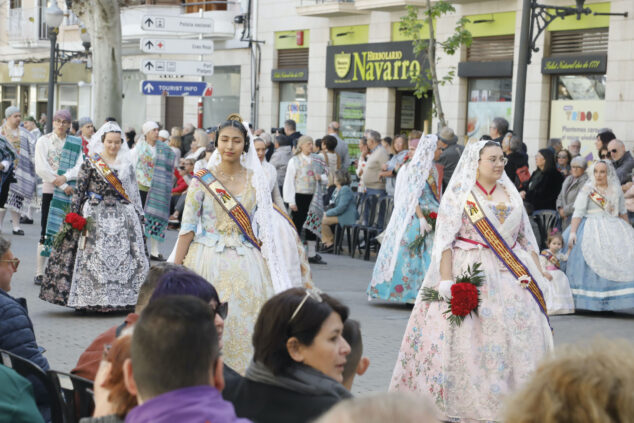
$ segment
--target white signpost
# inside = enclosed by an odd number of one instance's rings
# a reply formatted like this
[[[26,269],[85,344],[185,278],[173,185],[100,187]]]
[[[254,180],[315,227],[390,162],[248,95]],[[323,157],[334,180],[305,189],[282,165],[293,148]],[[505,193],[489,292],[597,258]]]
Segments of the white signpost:
[[[208,18],[200,18],[177,16],[167,16],[143,15],[141,28],[146,31],[170,32],[183,33],[212,34],[213,32],[213,20]]]
[[[183,61],[156,59],[151,59],[147,60],[143,60],[140,71],[148,75],[162,75],[173,76],[184,75],[211,76],[214,72],[214,67],[213,63],[204,61]]]
[[[150,38],[141,38],[140,43],[141,50],[146,53],[169,54],[192,54],[205,55],[212,54],[214,50],[214,42],[211,40],[189,39]]]

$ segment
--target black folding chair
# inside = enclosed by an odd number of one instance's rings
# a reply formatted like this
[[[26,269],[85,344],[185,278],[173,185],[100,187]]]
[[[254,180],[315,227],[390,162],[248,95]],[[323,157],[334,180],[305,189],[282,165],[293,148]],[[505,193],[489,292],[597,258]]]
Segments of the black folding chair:
[[[352,242],[350,254],[353,259],[357,250],[357,248],[361,254],[361,249],[359,240],[359,236],[362,231],[365,228],[374,226],[375,218],[378,216],[377,211],[377,206],[379,199],[379,195],[367,195],[362,199],[359,211],[360,215],[358,223],[351,226],[352,232]]]
[[[354,240],[358,240],[360,235],[363,234],[364,242],[364,260],[368,261],[370,257],[370,250],[372,247],[372,243],[376,243],[375,237],[384,230],[393,210],[393,197],[385,196],[379,198],[371,214],[371,219],[369,224],[355,228],[356,236],[354,236]]]
[[[348,250],[349,255],[352,250],[352,235],[353,225],[346,225],[336,224],[334,233],[335,235],[334,254],[341,254],[343,246],[343,240],[344,234],[347,238]],[[354,192],[354,200],[358,215],[361,217],[363,213],[362,207],[363,195],[362,193]],[[361,222],[359,218],[355,225]]]
[[[47,404],[37,404],[39,406],[46,405],[50,410],[52,423],[65,423],[69,421],[65,419],[63,405],[59,400],[58,392],[52,381],[48,376],[46,372],[33,362],[10,352],[4,350],[0,350],[0,355],[2,364],[13,369],[22,376],[30,380],[32,384],[41,386],[46,391],[48,402]]]
[[[92,416],[95,405],[94,400],[93,381],[74,375],[52,370],[47,372],[57,390],[58,396],[58,400],[65,405],[65,415],[69,422],[73,422],[78,423],[81,418]]]
[[[537,224],[541,241],[540,244],[540,249],[547,248],[546,242],[549,235],[553,228],[561,229],[561,220],[560,216],[558,212],[553,210],[538,210],[533,212],[532,216]]]

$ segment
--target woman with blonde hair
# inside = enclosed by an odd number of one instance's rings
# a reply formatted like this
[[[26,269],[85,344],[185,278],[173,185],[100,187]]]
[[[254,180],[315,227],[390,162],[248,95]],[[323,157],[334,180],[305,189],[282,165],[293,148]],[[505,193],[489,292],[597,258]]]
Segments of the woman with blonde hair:
[[[189,152],[185,156],[186,159],[191,158],[197,161],[197,160],[203,156],[206,149],[210,141],[208,134],[202,129],[196,129],[194,133],[194,138],[191,144]]]
[[[173,151],[175,156],[174,159],[174,166],[175,170],[177,168],[180,161],[181,155],[181,137],[179,136],[174,135],[170,136],[168,145],[172,150]]]

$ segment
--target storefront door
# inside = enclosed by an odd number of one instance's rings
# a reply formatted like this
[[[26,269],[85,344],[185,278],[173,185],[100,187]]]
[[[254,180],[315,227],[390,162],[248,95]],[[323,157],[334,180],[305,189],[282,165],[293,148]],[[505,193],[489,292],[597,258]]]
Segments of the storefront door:
[[[409,91],[397,90],[396,93],[395,107],[394,136],[403,133],[407,134],[411,131],[416,129],[425,132],[429,131],[432,115],[432,92],[428,91],[428,96],[419,99],[414,95],[414,91]]]

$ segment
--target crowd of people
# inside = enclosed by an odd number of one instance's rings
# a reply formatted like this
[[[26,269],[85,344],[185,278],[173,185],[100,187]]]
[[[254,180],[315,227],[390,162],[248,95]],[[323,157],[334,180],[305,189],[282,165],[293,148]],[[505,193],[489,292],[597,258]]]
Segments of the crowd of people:
[[[1,218],[9,207],[15,236],[39,206],[42,215],[35,281],[42,300],[84,312],[128,312],[122,322],[89,341],[71,373],[94,382],[95,413],[82,422],[303,422],[442,421],[603,422],[575,410],[581,397],[594,416],[611,415],[619,422],[634,418],[631,400],[633,349],[625,345],[573,352],[554,350],[549,316],[584,310],[602,311],[634,308],[634,234],[627,208],[634,194],[632,175],[634,159],[610,129],[598,131],[597,155],[580,156],[580,143],[572,142],[566,151],[556,138],[537,153],[532,174],[525,146],[502,117],[493,120],[489,136],[463,144],[449,127],[431,136],[415,131],[390,138],[368,128],[359,141],[360,158],[352,162],[336,121],[330,123],[321,139],[299,133],[293,119],[272,133],[252,128],[236,114],[206,131],[189,125],[168,131],[155,122],[144,122],[138,135],[109,117],[97,131],[90,117],[74,121],[66,109],[52,116],[53,132],[42,135],[21,122],[20,111],[9,107],[0,134]],[[368,369],[359,322],[350,318],[348,306],[314,286],[309,264],[326,264],[321,254],[334,252],[334,227],[369,221],[358,211],[358,198],[391,198],[394,206],[390,216],[382,209],[383,233],[369,242],[380,244],[367,291],[369,299],[414,304],[393,371],[388,393],[371,398],[352,398],[353,380]],[[21,261],[12,255],[10,240],[0,237],[0,348],[32,361],[44,371],[50,367],[35,339],[25,300],[10,296],[11,280]],[[9,415],[11,421],[50,421],[50,399],[42,386],[0,365],[0,419]],[[547,210],[559,218],[540,250],[532,217]],[[157,248],[170,228],[179,232],[170,257],[164,259]],[[557,400],[557,407],[535,407],[544,388]],[[588,378],[606,394],[599,397],[583,389]],[[566,383],[557,384],[544,377],[555,370]],[[42,182],[42,199],[37,196],[38,177]]]

